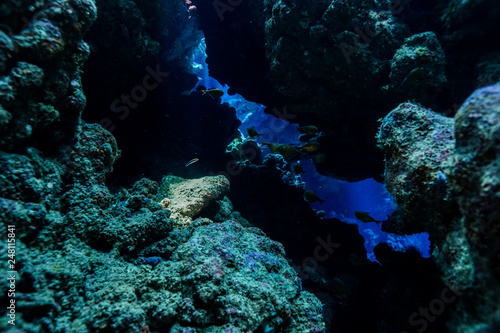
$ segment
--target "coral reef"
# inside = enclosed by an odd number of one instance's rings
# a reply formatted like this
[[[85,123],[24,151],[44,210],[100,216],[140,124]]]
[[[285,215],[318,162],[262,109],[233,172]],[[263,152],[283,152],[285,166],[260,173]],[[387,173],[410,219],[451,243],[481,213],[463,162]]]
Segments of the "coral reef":
[[[85,104],[85,98],[80,81],[81,69],[89,54],[89,46],[81,39],[97,16],[94,2],[90,0],[75,1],[41,1],[30,7],[30,14],[23,15],[27,5],[21,2],[7,2],[2,14],[4,24],[1,28],[0,105],[2,123],[1,128],[0,148],[11,150],[28,143],[46,149],[47,145],[53,145],[63,140],[68,141],[72,138]]]
[[[270,77],[279,92],[287,98],[287,106],[290,113],[297,115],[293,122],[317,125],[325,134],[322,152],[326,153],[328,162],[321,165],[320,172],[343,179],[354,180],[370,177],[377,178],[381,171],[380,165],[381,157],[376,150],[371,133],[375,132],[376,126],[373,121],[385,112],[377,108],[387,96],[380,83],[387,80],[388,61],[409,33],[405,25],[386,8],[379,3],[366,1],[359,5],[360,10],[338,1],[310,3],[299,1],[270,1],[265,3],[268,14],[266,24],[266,49],[270,64]],[[364,165],[364,175],[359,174],[357,165]],[[341,159],[342,163],[332,163]]]
[[[171,176],[165,177],[161,185],[148,179],[141,179],[130,189],[113,194],[95,178],[75,179],[61,177],[50,186],[48,182],[58,172],[47,168],[56,162],[40,169],[39,184],[33,183],[26,193],[36,192],[34,198],[43,197],[43,203],[22,202],[32,197],[17,198],[16,188],[7,176],[15,173],[8,172],[3,181],[12,192],[5,191],[1,194],[15,199],[0,199],[0,215],[4,224],[15,224],[17,237],[17,264],[21,274],[17,281],[22,288],[17,292],[18,308],[17,327],[26,332],[49,332],[63,330],[82,332],[138,332],[143,326],[173,332],[187,328],[193,332],[231,330],[236,333],[251,330],[285,329],[299,332],[324,332],[321,303],[310,293],[302,291],[297,274],[285,260],[283,245],[269,239],[257,227],[248,228],[225,218],[238,215],[227,198],[223,198],[230,185],[224,176],[187,180]],[[210,204],[216,207],[215,215],[226,222],[215,223],[203,216]],[[101,160],[98,154],[91,154],[82,160],[93,166]],[[51,195],[50,190],[61,192],[60,186],[66,186],[66,192],[61,198]],[[166,208],[158,200],[167,195],[172,203]],[[106,173],[106,168],[88,169],[89,174]],[[41,157],[33,153],[32,161],[27,157],[26,165],[34,164]],[[190,219],[197,217],[191,224],[184,223],[186,217]],[[68,179],[75,183],[61,184],[61,179]],[[27,169],[28,179],[37,180]]]
[[[189,240],[176,248],[169,260],[160,262],[153,268],[148,265],[126,261],[121,257],[95,250],[74,239],[61,242],[60,249],[47,252],[43,250],[27,249],[19,243],[19,261],[23,267],[21,281],[30,287],[32,291],[19,293],[18,312],[24,314],[18,319],[17,326],[26,332],[51,332],[63,330],[78,332],[139,332],[145,324],[152,330],[166,330],[176,332],[183,329],[192,332],[218,332],[222,330],[234,332],[245,332],[249,330],[286,328],[295,332],[324,332],[321,313],[321,304],[312,294],[300,290],[296,274],[283,257],[284,252],[281,244],[270,240],[257,229],[247,229],[232,220],[190,230]],[[268,317],[276,317],[276,321],[268,322]],[[0,324],[6,330],[5,321]]]
[[[199,179],[183,180],[178,177],[171,176],[167,176],[162,179],[158,196],[170,199],[168,208],[172,212],[171,218],[180,222],[182,221],[182,225],[188,225],[192,223],[192,219],[198,215],[205,208],[215,201],[222,200],[229,190],[229,181],[224,176],[204,177]]]
[[[226,148],[226,152],[230,154],[236,162],[241,163],[247,163],[262,164],[262,152],[258,144],[257,140],[253,139],[245,139],[237,138],[230,143]]]
[[[386,227],[397,232],[410,233],[420,229],[428,231],[434,247],[433,256],[442,273],[442,279],[458,297],[456,308],[448,325],[453,332],[495,332],[496,300],[500,292],[498,285],[500,277],[497,267],[500,250],[498,246],[498,226],[500,222],[498,213],[499,169],[498,153],[499,149],[500,86],[496,85],[478,89],[462,104],[454,119],[444,117],[424,108],[407,103],[401,105],[383,119],[378,137],[379,143],[386,155],[386,181],[389,189],[396,197],[400,210],[395,218]],[[477,310],[473,314],[469,310],[471,305]]]
[[[218,6],[200,1],[194,1],[200,11],[200,26],[205,34],[210,72],[213,77],[233,88],[248,99],[268,106],[265,112],[272,113],[274,107],[280,108],[286,105],[290,117],[285,120],[304,125],[316,125],[324,135],[321,146],[327,160],[317,169],[320,173],[342,179],[353,181],[369,178],[379,179],[383,169],[383,159],[373,138],[377,131],[376,120],[384,116],[398,104],[410,100],[451,116],[474,88],[495,83],[498,79],[497,46],[487,41],[495,40],[498,30],[497,9],[494,0],[435,2],[390,1],[359,1],[355,5],[341,1],[272,0],[268,1],[231,2],[217,1]]]
[[[476,91],[467,99],[457,112],[455,119],[456,146],[454,152],[454,163],[452,173],[451,185],[456,193],[461,217],[460,221],[463,240],[467,242],[470,247],[469,251],[474,272],[469,281],[471,288],[463,292],[463,298],[470,297],[468,301],[477,305],[481,304],[481,310],[477,312],[477,318],[471,317],[464,301],[460,306],[453,325],[473,332],[483,331],[487,326],[493,333],[498,317],[497,300],[500,293],[499,283],[500,279],[499,263],[500,251],[498,240],[499,236],[500,216],[498,210],[500,203],[499,195],[500,191],[500,85],[486,87]]]
[[[445,55],[436,36],[433,32],[428,32],[417,34],[405,39],[404,43],[395,53],[391,62],[391,71],[389,76],[390,82],[390,89],[401,93],[407,98],[411,100],[417,100],[421,103],[428,105],[432,105],[446,82],[445,71]]]
[[[426,231],[430,232],[431,236],[442,238],[443,234],[437,230],[443,227],[444,220],[446,227],[456,212],[456,207],[450,198],[450,188],[448,182],[449,175],[453,164],[453,153],[455,144],[454,125],[454,120],[443,116],[421,106],[410,103],[403,103],[387,115],[383,120],[377,137],[379,145],[386,155],[385,182],[389,191],[394,197],[400,210],[392,218],[392,224],[390,230],[399,232],[403,229],[407,232],[415,233]],[[420,214],[413,214],[418,210]]]
[[[310,208],[310,204],[304,198],[304,190],[296,184],[287,164],[280,155],[267,155],[261,166],[242,162],[240,173],[231,177],[231,189],[228,196],[241,215],[260,228],[270,237],[282,243],[289,258],[293,260],[294,268],[298,273],[304,288],[313,292],[324,305],[324,317],[327,332],[379,332],[400,331],[409,326],[408,317],[417,309],[414,304],[424,304],[436,297],[445,286],[441,281],[436,264],[429,258],[425,259],[416,251],[401,254],[379,244],[375,253],[383,266],[367,261],[363,238],[355,225],[349,225],[338,220],[325,218]],[[443,315],[428,328],[428,332],[444,332],[447,316]],[[363,313],[363,321],[358,321],[360,313]]]
[[[121,153],[114,136],[99,125],[82,122],[81,115],[86,100],[80,83],[81,67],[89,52],[89,46],[80,40],[96,17],[96,4],[89,0],[62,0],[31,3],[10,1],[0,4],[2,22],[0,38],[0,128],[2,136],[0,141],[0,217],[3,226],[14,225],[16,258],[16,329],[25,332],[146,332],[153,330],[176,332],[235,332],[281,330],[301,332],[324,332],[322,305],[314,295],[301,290],[300,279],[286,260],[283,245],[271,240],[241,217],[225,195],[229,189],[229,181],[222,176],[186,180],[169,176],[161,184],[143,177],[128,188],[110,190],[105,183]],[[123,16],[128,24],[115,26],[128,36],[136,51],[133,56],[144,58],[155,54],[155,42],[139,31],[147,26],[134,2],[122,1],[110,9],[103,0],[99,3],[104,12],[123,9],[112,17],[102,16],[104,21]],[[197,92],[192,97],[211,105],[205,109],[214,124],[210,130],[221,132],[209,142],[222,154],[239,124],[232,108],[209,102]],[[172,56],[182,63],[185,53],[173,50]],[[12,328],[7,321],[1,321],[0,330],[7,331]],[[0,298],[1,303],[9,302],[4,292]],[[7,254],[7,245],[4,241],[0,248]],[[97,45],[91,45],[95,53],[99,52]],[[220,118],[211,108],[226,116]],[[2,261],[2,268],[7,269],[7,261]],[[143,3],[145,10],[151,11],[151,7]],[[0,312],[5,317],[6,307]]]
[[[413,331],[424,306],[444,305],[439,317],[425,323],[426,332],[497,332],[499,327],[500,201],[500,86],[488,86],[473,93],[450,119],[449,101],[463,101],[470,86],[484,86],[499,80],[499,50],[487,43],[480,49],[473,47],[496,36],[498,10],[492,0],[442,2],[442,17],[434,14],[438,4],[402,2],[400,10],[380,1],[360,0],[355,7],[343,1],[267,0],[243,1],[53,0],[5,0],[0,5],[0,219],[4,228],[15,235],[15,265],[0,261],[3,271],[15,270],[16,329],[6,320],[0,322],[0,330],[10,332],[295,332],[382,332]],[[368,261],[358,227],[325,217],[327,211],[314,211],[309,203],[321,199],[305,187],[298,164],[294,169],[283,155],[311,156],[319,172],[349,180],[381,176],[385,154],[385,182],[400,207],[382,227],[399,234],[428,231],[433,247],[432,259],[422,258],[414,248],[400,254],[381,243],[374,251],[382,266]],[[210,75],[254,101],[267,103],[267,112],[283,106],[282,119],[301,124],[301,148],[281,142],[265,143],[274,153],[262,158],[259,140],[236,140],[240,123],[232,106],[203,94],[191,69],[192,51],[201,40],[198,21],[206,39]],[[482,27],[471,19],[490,6]],[[12,254],[12,244],[0,242],[0,252]],[[2,292],[0,303],[12,302],[13,297]],[[374,137],[380,117],[384,117],[378,135]],[[4,318],[10,309],[2,307],[0,313]],[[194,157],[198,163],[186,165]],[[422,21],[410,17],[414,12]]]

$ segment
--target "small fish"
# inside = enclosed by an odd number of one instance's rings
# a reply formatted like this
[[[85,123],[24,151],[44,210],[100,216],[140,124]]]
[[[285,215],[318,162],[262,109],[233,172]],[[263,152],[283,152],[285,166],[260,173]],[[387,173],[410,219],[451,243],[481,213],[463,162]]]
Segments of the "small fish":
[[[355,215],[357,219],[358,219],[362,222],[366,223],[371,222],[377,222],[375,223],[381,222],[372,218],[369,214],[369,213],[361,211],[355,211]]]
[[[185,167],[187,167],[191,165],[192,164],[197,163],[195,162],[199,161],[199,158],[195,158],[191,159],[187,164],[186,162]]]
[[[215,88],[211,88],[213,89],[203,90],[202,91],[202,95],[208,94],[208,95],[214,99],[222,97],[224,93],[221,89]]]
[[[313,140],[299,147],[300,148],[308,152],[313,152],[319,149],[319,144],[317,141]]]
[[[316,202],[320,202],[320,204],[322,204],[326,201],[324,200],[319,198],[315,191],[310,190],[306,190],[304,193],[304,196],[307,202],[312,203]]]
[[[189,0],[186,0],[185,3],[186,5],[190,5],[193,3]]]
[[[247,128],[247,133],[250,138],[253,138],[257,136],[257,138],[258,138],[264,134],[259,134],[256,130],[254,126],[251,126]]]
[[[306,126],[298,127],[297,129],[299,132],[303,134],[314,135],[319,131],[318,127],[317,127],[313,125],[308,125],[310,126]]]
[[[301,164],[299,163],[294,163],[292,166],[292,168],[293,172],[297,175],[302,173],[306,173],[305,172]]]
[[[285,159],[287,159],[300,153],[292,146],[288,144],[273,143],[269,143],[262,141],[263,144],[267,146],[271,151],[274,154],[278,154],[282,155]]]
[[[412,69],[404,79],[400,85],[400,88],[406,81],[407,85],[410,84],[414,83],[420,76],[421,74],[421,68],[419,67]]]

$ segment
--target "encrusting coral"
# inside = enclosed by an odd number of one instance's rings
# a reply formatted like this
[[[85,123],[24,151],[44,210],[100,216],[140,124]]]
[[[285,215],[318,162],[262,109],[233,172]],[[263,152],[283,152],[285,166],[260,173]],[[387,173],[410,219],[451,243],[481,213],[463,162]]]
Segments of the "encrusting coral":
[[[498,320],[497,300],[500,295],[498,261],[500,250],[498,244],[500,217],[498,213],[500,184],[500,85],[495,85],[478,89],[462,104],[454,119],[445,117],[416,105],[408,103],[401,104],[383,119],[378,136],[378,141],[386,156],[386,170],[385,179],[389,191],[395,196],[399,209],[383,228],[400,233],[428,231],[434,249],[432,255],[442,273],[442,279],[458,297],[456,309],[448,326],[455,332],[478,332],[488,328],[492,332]],[[468,310],[471,305],[478,310],[473,314]]]

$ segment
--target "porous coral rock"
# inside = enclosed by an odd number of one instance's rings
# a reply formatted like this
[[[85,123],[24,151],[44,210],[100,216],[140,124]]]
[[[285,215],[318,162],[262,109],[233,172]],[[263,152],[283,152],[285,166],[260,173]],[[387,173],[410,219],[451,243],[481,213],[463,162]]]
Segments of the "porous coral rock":
[[[168,197],[170,200],[169,208],[172,213],[171,218],[175,220],[178,225],[188,225],[192,223],[193,218],[197,216],[200,212],[214,202],[223,198],[229,190],[229,181],[224,176],[220,175],[221,176],[205,177],[197,179],[185,180],[179,177],[169,176],[164,177],[160,186],[159,197]]]
[[[80,81],[81,66],[89,53],[89,46],[80,40],[97,14],[93,0],[52,0],[40,1],[8,0],[0,3],[1,34],[0,40],[0,129],[2,134],[0,142],[0,222],[16,226],[16,267],[19,273],[16,282],[16,329],[25,332],[140,332],[148,329],[173,332],[184,327],[194,332],[218,332],[229,327],[235,331],[270,329],[267,318],[277,311],[281,319],[294,318],[287,326],[297,331],[323,332],[321,304],[312,294],[301,291],[296,274],[286,261],[282,247],[255,228],[247,229],[232,221],[214,224],[205,216],[186,228],[173,228],[170,212],[158,203],[165,195],[154,180],[144,179],[114,194],[104,184],[119,154],[115,138],[98,125],[83,123],[80,117],[85,105],[85,98]],[[172,206],[181,217],[192,218],[213,202],[220,201],[215,216],[222,220],[235,215],[230,202],[225,197],[230,185],[225,177],[219,176],[199,179],[174,181],[172,185]],[[161,262],[154,268],[141,262],[140,255],[161,257]],[[12,329],[6,321],[0,321],[0,332]],[[242,265],[222,260],[232,254]],[[283,329],[284,325],[275,317],[274,329]],[[7,242],[2,242],[0,250],[7,254]],[[120,1],[124,5],[134,7],[134,1]],[[2,261],[0,265],[6,272],[8,261]],[[177,8],[184,9],[184,4],[179,0]],[[200,249],[197,244],[202,244],[207,250]],[[210,303],[199,303],[202,298]],[[228,239],[234,240],[226,246]]]
[[[404,43],[395,53],[391,61],[391,71],[389,77],[391,83],[389,88],[402,97],[404,97],[422,103],[428,104],[435,101],[437,94],[444,86],[446,82],[445,69],[445,54],[434,32],[426,32],[413,35],[405,39]]]
[[[386,182],[389,190],[396,198],[402,214],[396,224],[395,230],[405,233],[415,231],[414,227],[429,232],[433,248],[433,257],[442,272],[442,279],[458,296],[456,308],[448,325],[453,332],[495,332],[497,301],[500,291],[500,272],[498,268],[500,255],[499,236],[500,216],[498,212],[500,187],[500,85],[479,88],[462,104],[454,119],[443,117],[421,107],[406,103],[401,105],[383,119],[378,138],[380,145],[386,154]],[[446,176],[431,182],[436,170],[441,170]],[[412,223],[397,224],[406,219]]]
[[[282,245],[269,239],[257,228],[245,228],[232,220],[197,228],[178,245],[169,260],[163,260],[153,268],[146,264],[137,264],[125,261],[123,257],[93,249],[76,239],[62,241],[58,248],[48,252],[44,249],[28,248],[22,243],[18,244],[18,261],[23,268],[18,280],[20,284],[29,282],[32,289],[28,292],[21,289],[15,298],[22,300],[18,305],[19,314],[31,311],[34,315],[17,317],[16,326],[26,332],[48,332],[67,330],[84,333],[89,332],[140,332],[142,325],[148,325],[151,329],[172,332],[177,325],[198,333],[209,331],[218,332],[229,325],[243,332],[256,330],[269,324],[276,329],[288,329],[292,332],[324,332],[321,304],[311,293],[301,290],[297,275],[285,259]],[[268,324],[266,319],[275,313],[280,319]],[[7,329],[7,322],[0,322],[0,329]],[[184,229],[174,228],[170,236],[175,237],[176,232]],[[2,243],[0,249],[5,250],[7,245]],[[289,316],[292,321],[282,321]]]
[[[65,1],[41,1],[34,4],[17,1],[8,3],[1,15],[8,13],[0,35],[0,68],[3,75],[0,79],[0,103],[12,116],[9,127],[4,129],[0,144],[2,149],[12,149],[26,142],[45,150],[47,145],[64,140],[68,141],[73,135],[85,105],[85,99],[79,84],[81,67],[89,52],[88,47],[81,39],[96,17],[96,8],[93,0],[69,0]]]
[[[78,127],[76,141],[72,147],[68,147],[68,154],[69,158],[66,163],[68,176],[72,178],[75,183],[94,183],[103,184],[107,175],[113,171],[113,165],[120,155],[115,138],[107,131],[103,129],[100,125],[94,124],[83,124]]]
[[[403,103],[383,118],[377,138],[379,146],[385,153],[385,181],[388,189],[394,197],[399,207],[398,214],[403,215],[398,223],[405,223],[405,226],[392,225],[392,231],[419,232],[426,231],[430,232],[431,236],[441,238],[444,231],[440,230],[445,220],[451,218],[450,214],[453,210],[453,204],[450,200],[449,186],[446,179],[441,180],[439,176],[446,177],[453,163],[452,156],[455,143],[453,119],[445,117],[421,106],[410,103]],[[414,211],[419,211],[419,215],[414,215]]]
[[[493,331],[495,314],[497,310],[498,300],[500,293],[500,244],[498,240],[500,236],[500,161],[500,84],[477,89],[462,105],[455,116],[456,147],[454,151],[454,163],[452,171],[451,185],[456,192],[461,215],[463,238],[470,248],[469,253],[474,269],[468,280],[470,287],[462,292],[463,296],[454,319],[453,325],[459,331],[479,332],[483,330],[482,325]],[[471,316],[467,308],[467,302],[476,305],[477,312],[475,316]]]

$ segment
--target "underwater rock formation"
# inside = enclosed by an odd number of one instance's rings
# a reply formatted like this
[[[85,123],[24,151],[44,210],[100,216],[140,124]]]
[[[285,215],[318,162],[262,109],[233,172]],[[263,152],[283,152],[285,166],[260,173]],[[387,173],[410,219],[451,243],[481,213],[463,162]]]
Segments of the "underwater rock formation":
[[[90,49],[81,39],[96,16],[96,6],[92,0],[60,0],[29,4],[23,1],[9,1],[0,3],[2,23],[0,38],[0,132],[0,219],[4,226],[14,225],[16,252],[16,331],[31,332],[73,331],[78,332],[148,332],[152,330],[175,332],[265,331],[283,329],[304,332],[324,332],[321,303],[310,293],[301,290],[300,280],[286,260],[282,245],[269,239],[256,227],[246,228],[231,218],[249,225],[234,209],[226,194],[230,183],[222,176],[181,181],[168,192],[155,181],[143,178],[130,187],[111,192],[105,183],[121,153],[114,136],[99,125],[86,123],[80,120],[85,101],[80,82],[81,67]],[[204,110],[215,124],[211,129],[222,134],[210,141],[222,154],[239,124],[231,107],[206,103],[211,105]],[[126,12],[136,13],[134,2],[121,2]],[[11,323],[0,321],[0,331],[12,331]],[[194,220],[190,226],[179,227],[185,215]],[[0,250],[7,254],[8,244],[2,241]],[[5,292],[0,298],[3,304],[10,302]],[[223,120],[212,109],[229,115]],[[199,194],[196,198],[185,192],[190,189]],[[0,266],[7,272],[7,261],[3,260]],[[184,201],[193,200],[194,206],[186,206]],[[161,200],[170,195],[169,206]],[[141,29],[145,22],[135,21]],[[198,92],[192,99],[202,99]],[[146,38],[143,43],[155,44]],[[6,307],[0,312],[6,317]]]
[[[470,315],[465,301],[459,305],[453,326],[458,330],[466,330],[477,332],[489,328],[491,332],[497,330],[499,321],[498,298],[500,294],[500,273],[499,268],[500,252],[499,239],[500,216],[498,208],[500,204],[500,121],[500,85],[486,87],[476,91],[467,99],[457,112],[455,119],[456,146],[454,152],[454,163],[452,171],[451,185],[456,193],[460,211],[461,237],[468,242],[473,273],[469,281],[470,287],[463,291],[463,298],[471,298],[467,301],[481,307],[476,318]],[[455,288],[465,287],[458,284]]]
[[[498,316],[496,299],[500,293],[499,285],[500,275],[497,268],[500,251],[498,244],[498,227],[500,223],[498,208],[500,204],[498,196],[500,176],[499,158],[500,85],[486,87],[475,91],[459,109],[454,119],[443,117],[421,107],[406,103],[399,106],[383,119],[378,138],[381,147],[386,155],[386,180],[389,191],[393,193],[400,208],[399,214],[389,223],[388,229],[403,233],[410,233],[420,229],[428,231],[434,247],[432,255],[441,271],[443,280],[457,296],[456,308],[448,325],[453,332],[494,332]],[[476,309],[474,314],[469,311],[471,306]]]
[[[183,180],[178,177],[168,176],[163,178],[160,188],[160,192],[159,196],[163,196],[169,200],[167,207],[172,213],[171,218],[175,220],[182,221],[182,225],[188,225],[192,223],[192,218],[198,215],[204,209],[215,201],[222,200],[229,190],[229,181],[224,176],[204,177],[199,179]]]
[[[399,1],[384,2],[374,1],[361,1],[354,4],[336,0],[330,1],[281,0],[263,1],[217,1],[212,3],[194,1],[200,12],[200,26],[205,35],[211,75],[221,82],[226,83],[248,99],[268,106],[266,112],[271,113],[274,107],[281,108],[286,105],[290,117],[284,120],[305,125],[316,125],[325,136],[322,146],[327,158],[325,163],[318,168],[319,173],[351,181],[367,178],[378,179],[382,172],[382,158],[373,139],[378,127],[376,121],[400,103],[410,100],[450,115],[455,114],[458,105],[477,87],[495,83],[500,80],[496,45],[487,41],[496,39],[498,28],[497,7],[492,0],[477,1],[423,2]],[[475,17],[483,17],[484,24],[479,24]]]
[[[395,232],[415,233],[426,231],[433,237],[443,238],[443,231],[437,231],[447,225],[456,213],[456,207],[450,198],[450,191],[448,179],[453,163],[453,153],[455,144],[454,125],[454,120],[443,116],[421,106],[410,103],[403,103],[387,115],[383,120],[377,137],[379,145],[385,154],[386,167],[385,172],[385,182],[390,193],[394,196],[399,208],[395,216],[391,217],[390,231]],[[418,210],[420,214],[413,214]]]
[[[85,104],[85,97],[82,90],[80,74],[83,63],[89,55],[89,46],[81,39],[97,16],[94,2],[90,0],[74,1],[41,1],[31,6],[30,10],[26,10],[27,5],[20,2],[10,2],[3,4],[0,16],[2,23],[0,37],[1,41],[0,54],[0,120],[0,148],[11,150],[27,143],[45,149],[63,140],[68,141],[72,138]]]
[[[156,182],[144,179],[134,185],[132,189],[113,195],[102,185],[76,185],[62,197],[62,209],[48,212],[43,206],[2,199],[2,221],[16,225],[19,238],[17,264],[23,267],[18,283],[24,286],[18,293],[18,312],[27,314],[18,319],[17,325],[26,332],[49,332],[67,329],[82,332],[104,332],[112,328],[115,332],[135,332],[146,326],[152,329],[167,329],[171,332],[189,328],[193,332],[201,332],[201,326],[215,332],[230,327],[235,332],[243,332],[247,329],[286,328],[303,332],[324,332],[320,302],[311,294],[302,290],[297,274],[285,260],[282,245],[269,239],[257,228],[246,228],[231,220],[216,224],[203,217],[190,228],[176,228],[180,221],[169,219],[170,211],[159,204],[157,198],[164,195]],[[153,255],[159,256],[154,267],[150,267],[147,260],[138,258]],[[34,236],[32,228],[38,228],[39,234]],[[25,244],[29,239],[32,244],[28,249]],[[174,204],[176,195],[174,190],[172,197]],[[193,180],[179,184],[184,186]]]
[[[280,93],[287,97],[287,106],[290,113],[297,115],[293,122],[316,125],[327,136],[322,140],[328,161],[320,166],[319,172],[342,179],[354,181],[367,177],[378,178],[381,171],[380,165],[381,159],[373,141],[376,126],[374,121],[384,113],[378,107],[387,94],[382,89],[383,82],[387,80],[388,61],[409,33],[403,22],[393,15],[387,8],[374,2],[363,2],[361,11],[345,3],[337,1],[312,3],[298,0],[298,1],[272,1],[265,3],[268,14],[266,25],[266,49],[270,64],[270,78]],[[358,165],[363,165],[363,174],[356,173],[359,169]]]
[[[439,92],[442,90],[446,82],[445,69],[445,55],[434,32],[424,32],[426,33],[417,34],[405,39],[404,43],[395,53],[391,62],[391,71],[389,76],[390,82],[388,89],[405,97],[411,100],[415,100],[423,104],[428,105],[434,104]]]
[[[254,139],[245,139],[237,138],[228,145],[226,149],[226,153],[230,153],[235,162],[241,163],[245,163],[262,164],[262,152],[258,142]]]
[[[61,241],[58,249],[47,251],[32,248],[28,250],[23,244],[19,244],[19,261],[24,266],[20,282],[31,290],[20,293],[18,311],[24,314],[16,325],[25,332],[51,332],[65,330],[81,332],[139,332],[146,329],[174,332],[218,332],[229,329],[233,332],[240,332],[286,328],[296,332],[324,332],[321,313],[321,304],[312,294],[300,290],[300,283],[296,274],[283,257],[284,252],[281,244],[270,240],[258,229],[247,229],[232,220],[198,228],[184,233],[187,241],[174,250],[169,260],[162,261],[153,268],[141,262],[130,262],[121,257],[95,250],[75,239]],[[7,329],[5,321],[0,324],[3,330]]]
[[[382,171],[382,158],[373,139],[377,129],[376,120],[386,114],[388,109],[409,98],[419,103],[430,102],[434,105],[441,103],[437,88],[441,89],[446,82],[444,67],[444,53],[434,32],[412,33],[405,22],[405,16],[399,15],[408,3],[386,4],[377,2],[363,1],[355,7],[341,1],[311,2],[299,0],[287,1],[275,0],[262,3],[258,1],[246,2],[218,7],[203,3],[197,4],[203,14],[200,18],[201,28],[205,34],[211,75],[222,82],[227,83],[248,99],[268,105],[267,113],[275,107],[286,105],[290,117],[284,120],[307,125],[316,125],[323,134],[323,150],[327,156],[327,162],[320,166],[318,171],[324,174],[352,181],[368,178],[379,178]],[[254,23],[240,30],[238,23],[247,21]],[[236,52],[231,63],[227,64],[227,53]],[[266,63],[261,62],[263,46],[265,50]],[[241,76],[250,67],[254,73]],[[262,73],[258,79],[253,79],[255,73]],[[251,46],[252,53],[242,52]],[[241,45],[242,38],[246,44]]]
[[[194,1],[199,10],[222,23],[212,26],[206,14],[199,17],[206,33],[211,73],[248,97],[275,106],[287,104],[293,121],[314,127],[313,133],[305,133],[303,147],[321,172],[353,180],[377,175],[382,171],[381,154],[375,148],[376,120],[399,102],[409,99],[384,118],[378,140],[386,155],[386,182],[401,208],[385,226],[399,233],[428,231],[434,246],[433,259],[421,258],[415,249],[400,254],[381,244],[374,250],[382,266],[368,261],[359,229],[312,209],[306,199],[317,200],[281,155],[269,155],[260,161],[258,139],[233,145],[234,161],[224,149],[238,133],[239,123],[232,108],[194,89],[197,78],[188,72],[190,51],[198,42],[196,9],[188,1],[97,0],[100,18],[86,45],[81,39],[96,17],[96,3],[90,0],[7,0],[0,4],[0,218],[4,226],[14,225],[16,245],[16,328],[0,320],[0,330],[10,332],[285,332],[391,332],[415,328],[411,318],[420,305],[439,305],[432,298],[448,296],[446,309],[426,332],[457,331],[477,332],[498,330],[499,262],[499,136],[500,92],[498,86],[478,90],[461,108],[453,121],[416,104],[424,102],[441,106],[441,94],[431,95],[450,81],[443,68],[451,44],[471,40],[429,32],[425,24],[415,31],[407,28],[406,17],[375,1],[361,1],[356,9],[342,1]],[[485,76],[497,73],[497,55],[493,51],[467,65]],[[84,123],[80,116],[86,104],[80,77],[90,50],[94,56],[88,64],[88,119],[101,124]],[[452,17],[467,24],[466,10],[476,10],[476,5],[451,1],[448,10],[459,9]],[[131,183],[126,187],[108,186],[112,176],[116,184]],[[5,305],[11,297],[2,292],[0,302]],[[0,241],[0,251],[7,254],[8,244]],[[125,172],[116,172],[121,157]],[[142,173],[155,177],[136,180]],[[7,272],[8,261],[3,260],[0,265]],[[185,163],[194,158],[199,162],[190,166]],[[446,27],[456,32],[452,21]],[[278,141],[269,145],[287,145]]]
[[[408,317],[414,312],[416,303],[424,304],[436,297],[444,286],[435,263],[429,258],[424,258],[415,250],[404,253],[396,252],[387,246],[379,245],[376,252],[378,259],[383,265],[367,261],[363,238],[355,225],[350,225],[335,219],[325,219],[312,209],[304,197],[304,190],[295,182],[287,164],[280,155],[267,155],[262,165],[244,164],[239,174],[231,177],[231,190],[228,195],[237,210],[249,221],[260,228],[270,237],[282,243],[289,258],[293,260],[294,268],[298,273],[304,287],[314,293],[324,305],[324,316],[327,332],[398,332],[409,326]],[[443,332],[447,316],[443,316],[429,328],[428,332]],[[361,313],[364,320],[358,320]]]

